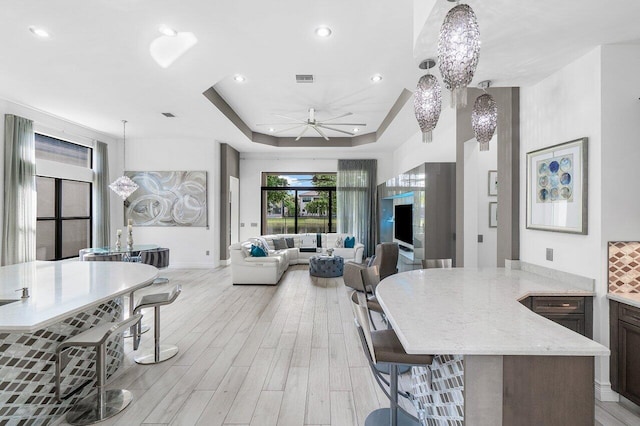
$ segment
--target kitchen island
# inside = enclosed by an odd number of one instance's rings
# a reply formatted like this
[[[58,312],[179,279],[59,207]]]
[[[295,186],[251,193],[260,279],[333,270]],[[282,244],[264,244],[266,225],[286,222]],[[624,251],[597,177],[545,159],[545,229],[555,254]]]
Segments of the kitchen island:
[[[56,401],[54,382],[55,351],[58,344],[69,337],[94,326],[122,318],[123,312],[123,296],[152,282],[158,275],[157,269],[149,265],[121,262],[79,262],[75,261],[47,262],[39,261],[0,267],[0,423],[21,424],[31,421],[37,424],[45,424],[66,410],[74,401],[87,395],[92,386],[86,386],[71,397],[60,403]],[[73,353],[70,364],[63,370],[63,388],[73,388],[94,377],[93,351],[78,350]],[[107,376],[114,374],[122,362],[124,354],[122,337],[118,337],[109,343],[107,350]],[[23,288],[27,288],[29,297],[21,298]]]
[[[563,327],[527,309],[518,301],[530,296],[592,296],[593,291],[520,270],[455,268],[419,270],[402,273],[385,278],[376,288],[377,297],[406,352],[412,354],[459,355],[463,358],[464,408],[464,425],[542,425],[594,425],[594,356],[609,356],[609,350],[602,345]]]

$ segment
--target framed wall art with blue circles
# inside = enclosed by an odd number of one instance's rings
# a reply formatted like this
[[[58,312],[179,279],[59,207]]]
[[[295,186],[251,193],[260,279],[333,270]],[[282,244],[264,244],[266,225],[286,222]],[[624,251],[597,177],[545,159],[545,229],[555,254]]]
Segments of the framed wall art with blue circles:
[[[588,234],[587,219],[587,138],[585,137],[527,153],[527,228],[548,231],[582,234]]]

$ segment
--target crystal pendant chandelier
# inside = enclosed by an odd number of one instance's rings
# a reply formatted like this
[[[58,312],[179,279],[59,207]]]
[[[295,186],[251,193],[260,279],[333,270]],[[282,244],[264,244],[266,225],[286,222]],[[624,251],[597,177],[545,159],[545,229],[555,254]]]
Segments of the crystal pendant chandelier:
[[[441,111],[441,89],[437,78],[429,72],[422,76],[419,80],[414,96],[414,112],[422,133],[422,141],[426,143],[432,142],[432,130],[436,127]],[[420,64],[419,68],[429,70],[435,66],[435,60],[431,59],[427,59]]]
[[[472,113],[472,126],[476,139],[479,143],[479,151],[489,151],[489,143],[495,132],[497,125],[497,105],[494,99],[490,94],[486,93],[486,90],[490,85],[490,81],[484,81],[478,85],[485,90],[485,93],[479,96],[475,101]]]
[[[109,188],[122,198],[125,201],[131,194],[137,190],[139,186],[127,176],[123,175],[110,184]],[[125,147],[126,139],[126,120],[122,120],[123,126],[123,170],[126,166],[126,145]]]
[[[478,63],[480,47],[480,38],[479,29],[476,17],[471,7],[465,4],[458,4],[448,12],[440,29],[438,44],[438,58],[439,68],[446,88],[451,90],[451,106],[466,107],[466,87],[472,80]]]

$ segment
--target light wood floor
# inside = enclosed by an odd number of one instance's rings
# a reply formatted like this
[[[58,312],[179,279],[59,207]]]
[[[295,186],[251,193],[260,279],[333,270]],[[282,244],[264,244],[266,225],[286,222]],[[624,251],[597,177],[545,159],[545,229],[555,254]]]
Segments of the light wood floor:
[[[181,283],[184,291],[174,304],[161,308],[161,342],[179,345],[180,352],[175,358],[157,365],[143,366],[134,363],[130,343],[126,344],[127,349],[125,367],[109,384],[109,388],[127,388],[134,394],[134,402],[123,412],[101,424],[110,425],[275,425],[332,425],[337,426],[364,425],[365,418],[372,410],[389,405],[373,380],[359,342],[342,279],[311,278],[305,265],[290,267],[278,286],[231,286],[229,267],[210,270],[168,270],[161,273],[171,279],[169,286],[155,286],[139,292],[157,292]],[[640,425],[640,417],[616,403],[596,403],[596,424],[605,426]],[[151,347],[152,331],[143,336],[143,347]],[[144,320],[152,326],[152,312]],[[61,418],[56,424],[66,424]]]

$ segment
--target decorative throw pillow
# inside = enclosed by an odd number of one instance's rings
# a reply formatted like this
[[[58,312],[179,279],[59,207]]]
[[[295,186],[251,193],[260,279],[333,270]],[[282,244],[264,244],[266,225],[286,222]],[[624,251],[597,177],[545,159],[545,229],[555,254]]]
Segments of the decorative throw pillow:
[[[293,238],[285,238],[286,244],[288,249],[289,248],[293,248],[295,247],[295,243]]]
[[[369,260],[367,264],[367,267],[370,267],[374,265],[375,263],[376,256],[374,254],[373,256],[369,258]]]
[[[285,239],[281,238],[277,238],[279,239],[273,239],[273,243],[275,248],[275,250],[281,250],[289,248],[286,242]]]
[[[353,237],[346,237],[344,241],[344,247],[347,248],[354,248],[355,244],[355,237],[351,236]]]
[[[338,248],[343,248],[343,241],[342,237],[338,237],[336,240],[335,247]]]
[[[254,240],[253,244],[254,244],[259,247],[266,253],[268,253],[269,249],[269,246],[267,242],[264,238],[260,237],[256,237]]]
[[[251,249],[251,256],[254,257],[267,257],[268,254],[267,253],[262,247],[255,245],[252,244]]]

